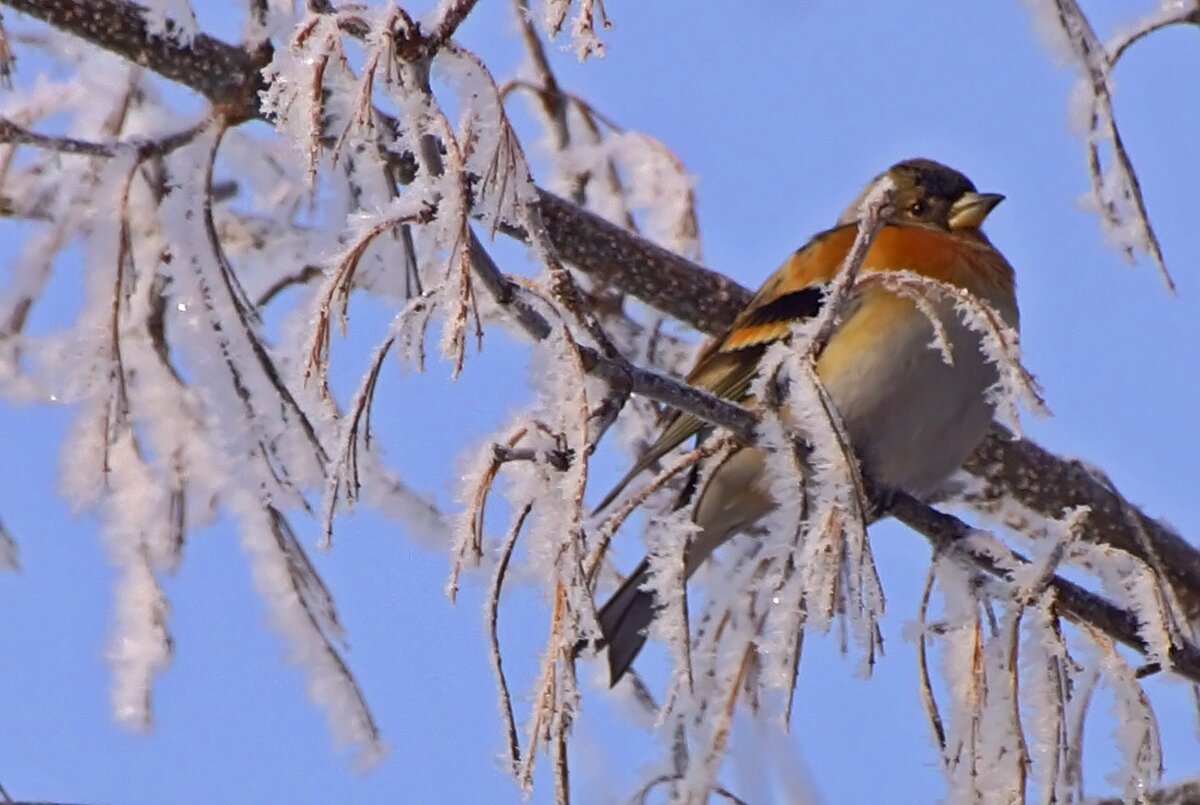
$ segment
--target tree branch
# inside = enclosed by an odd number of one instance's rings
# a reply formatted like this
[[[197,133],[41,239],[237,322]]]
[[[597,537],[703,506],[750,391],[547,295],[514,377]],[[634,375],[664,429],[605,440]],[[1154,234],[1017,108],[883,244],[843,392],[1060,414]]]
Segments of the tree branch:
[[[1147,792],[1143,801],[1149,805],[1192,805],[1200,801],[1200,779],[1191,779],[1153,789]],[[1122,805],[1129,800],[1122,798],[1115,797],[1090,800],[1095,805]]]
[[[935,548],[963,558],[971,564],[1004,581],[1013,581],[1012,567],[1027,564],[1028,560],[1016,553],[1006,549],[1001,561],[983,551],[973,549],[969,544],[972,528],[953,516],[939,511],[903,493],[893,493],[885,509],[889,514],[927,538]],[[1112,604],[1099,595],[1058,576],[1048,578],[1047,588],[1054,593],[1056,607],[1062,616],[1076,623],[1095,627],[1112,638],[1145,655],[1150,654],[1150,647],[1139,633],[1137,616],[1132,612]],[[1188,640],[1182,639],[1170,651],[1171,670],[1196,683],[1200,683],[1200,650]]]
[[[188,45],[180,41],[178,29],[168,21],[163,34],[151,33],[146,23],[144,9],[139,5],[118,0],[4,0],[3,4],[33,17],[186,86],[208,98],[215,105],[220,106],[234,122],[258,117],[258,92],[264,88],[260,71],[271,58],[271,52],[252,53],[202,34],[196,35]]]

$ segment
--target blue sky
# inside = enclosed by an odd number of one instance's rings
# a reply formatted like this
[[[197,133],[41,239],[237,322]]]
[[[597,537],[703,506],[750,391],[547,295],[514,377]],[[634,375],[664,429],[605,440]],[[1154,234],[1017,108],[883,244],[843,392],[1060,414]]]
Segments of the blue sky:
[[[626,127],[650,133],[672,147],[695,179],[706,264],[753,287],[811,233],[828,225],[868,178],[899,158],[927,155],[962,169],[981,189],[1009,196],[988,221],[988,233],[1017,269],[1027,366],[1040,377],[1053,418],[1026,420],[1029,435],[1053,450],[1101,465],[1128,497],[1193,539],[1200,531],[1194,455],[1200,447],[1194,412],[1200,389],[1200,244],[1195,234],[1197,108],[1173,83],[1200,68],[1194,30],[1165,31],[1134,48],[1117,72],[1117,113],[1180,293],[1171,299],[1146,261],[1129,268],[1104,241],[1097,221],[1078,204],[1087,182],[1083,143],[1068,125],[1067,100],[1074,78],[1037,39],[1028,9],[1019,3],[750,1],[734,5],[610,0],[606,58],[579,65],[569,51],[552,52],[560,81]],[[0,415],[0,517],[21,546],[22,572],[0,576],[5,658],[0,663],[0,719],[11,738],[0,745],[0,782],[16,798],[96,802],[517,802],[519,793],[502,772],[503,735],[487,660],[480,606],[485,579],[472,579],[456,608],[442,594],[449,558],[406,537],[403,527],[366,510],[340,520],[331,552],[316,553],[317,526],[304,522],[299,531],[336,598],[351,641],[347,655],[392,751],[372,772],[361,774],[332,746],[322,713],[305,698],[303,678],[270,625],[228,521],[192,533],[182,568],[166,581],[177,654],[156,688],[154,732],[138,736],[113,723],[108,707],[109,670],[104,659],[113,579],[92,516],[73,516],[55,490],[67,409],[3,404]],[[855,677],[855,660],[839,658],[834,636],[809,639],[800,680],[796,754],[828,802],[932,801],[943,788],[914,680],[913,646],[903,638],[929,556],[923,540],[891,524],[874,528],[873,543],[889,598],[885,658],[871,681]],[[520,373],[523,349],[496,333],[456,384],[448,384],[449,367],[435,362],[424,377],[385,371],[375,422],[388,455],[413,483],[448,506],[465,455],[529,398]],[[579,800],[601,802],[631,790],[638,768],[659,750],[636,731],[600,686],[588,685],[578,731],[591,750],[573,759]],[[518,692],[531,686],[547,612],[536,592],[513,592],[500,627]],[[459,37],[503,79],[521,60],[506,3],[482,0]],[[1156,685],[1169,780],[1200,771],[1185,689]],[[390,311],[364,303],[335,355],[342,383],[352,384]],[[1127,18],[1099,1],[1090,9],[1102,37]],[[1097,753],[1090,780],[1104,781],[1106,722],[1089,744]],[[216,30],[237,30],[214,0],[203,9]],[[627,533],[623,556],[639,553],[636,534]],[[518,112],[530,148],[538,136]],[[752,768],[740,780],[754,791]]]

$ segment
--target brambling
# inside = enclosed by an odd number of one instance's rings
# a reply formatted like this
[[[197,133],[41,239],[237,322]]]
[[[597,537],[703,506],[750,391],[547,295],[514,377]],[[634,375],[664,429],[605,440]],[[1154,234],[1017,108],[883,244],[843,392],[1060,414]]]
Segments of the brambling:
[[[1019,324],[1012,267],[979,228],[1004,196],[979,192],[962,173],[931,160],[913,159],[897,163],[873,180],[839,218],[836,226],[815,236],[771,275],[722,336],[702,351],[686,382],[726,399],[744,401],[768,346],[789,336],[792,323],[818,315],[824,302],[826,284],[835,278],[855,238],[860,201],[886,176],[894,185],[891,207],[865,258],[858,283],[843,305],[840,320],[816,362],[817,373],[841,417],[865,477],[879,486],[925,497],[954,472],[985,434],[994,414],[986,392],[997,380],[997,370],[981,350],[981,336],[962,322],[950,301],[930,298],[924,312],[910,299],[880,285],[861,282],[870,272],[909,271],[957,287],[988,304],[1015,330]],[[711,473],[696,498],[692,517],[697,528],[687,550],[684,569],[688,578],[715,549],[773,509],[762,450],[748,445],[736,451]],[[607,645],[612,685],[619,681],[643,645],[657,605],[647,588],[649,563],[644,559],[598,613],[603,645]],[[667,422],[658,439],[596,509],[606,507],[633,478],[706,425],[700,418],[677,411]],[[940,320],[941,335],[950,348],[949,361],[936,342],[930,311]]]

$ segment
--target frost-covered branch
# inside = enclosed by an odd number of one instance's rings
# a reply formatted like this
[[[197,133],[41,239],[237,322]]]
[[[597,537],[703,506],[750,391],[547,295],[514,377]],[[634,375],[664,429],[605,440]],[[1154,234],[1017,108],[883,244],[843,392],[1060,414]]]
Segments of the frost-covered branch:
[[[887,512],[929,539],[935,548],[967,559],[974,567],[1010,582],[1015,580],[1018,569],[1029,562],[1015,552],[993,545],[1000,553],[990,553],[973,544],[971,538],[977,531],[951,515],[939,511],[903,493],[897,493],[885,503]],[[1138,616],[1107,601],[1102,597],[1058,576],[1047,576],[1045,586],[1054,594],[1058,611],[1072,621],[1092,627],[1144,655],[1152,655],[1152,649],[1143,636],[1139,626]],[[1170,652],[1171,670],[1200,684],[1200,648],[1188,640],[1180,639]]]
[[[1172,785],[1155,788],[1142,794],[1141,800],[1149,805],[1193,805],[1200,800],[1200,780],[1192,779]],[[1126,797],[1098,798],[1091,801],[1092,805],[1123,805],[1129,801]]]
[[[33,146],[41,149],[68,154],[103,157],[114,157],[126,152],[142,160],[164,156],[195,139],[208,124],[207,120],[180,132],[164,137],[125,143],[106,143],[86,141],[69,137],[41,135],[0,116],[0,143]]]
[[[1128,48],[1148,35],[1171,25],[1200,23],[1200,10],[1186,2],[1165,3],[1106,44],[1100,41],[1090,22],[1075,0],[1052,0],[1048,3],[1029,4],[1047,18],[1042,26],[1058,50],[1066,53],[1082,72],[1075,102],[1086,105],[1077,112],[1086,136],[1092,202],[1101,218],[1104,231],[1131,262],[1136,251],[1150,255],[1166,287],[1174,292],[1175,284],[1166,266],[1160,243],[1150,218],[1139,179],[1118,127],[1113,106],[1112,72]],[[1109,145],[1108,165],[1103,158],[1102,146],[1106,141]]]
[[[1055,518],[1065,511],[1082,506],[1090,510],[1081,539],[1108,545],[1150,562],[1142,547],[1141,531],[1157,552],[1190,617],[1200,617],[1200,552],[1164,522],[1151,518],[1121,495],[1110,480],[1080,461],[1060,458],[1028,439],[1017,439],[1004,427],[994,424],[988,437],[968,459],[965,468],[981,485],[966,492],[967,501],[979,511],[997,517],[1007,526],[1036,535],[1036,522],[1043,517]]]
[[[258,115],[258,93],[262,88],[261,70],[270,54],[253,54],[203,34],[188,37],[173,21],[167,20],[161,30],[152,30],[145,9],[137,4],[120,0],[4,0],[4,5],[42,20],[53,26],[191,88],[222,108],[231,119],[250,119]]]
[[[637,367],[617,355],[607,356],[594,349],[580,345],[579,350],[583,367],[587,372],[605,380],[614,386],[661,402],[727,428],[747,441],[752,441],[756,419],[755,415],[734,403],[655,371]],[[550,324],[521,292],[521,288],[503,273],[476,237],[472,236],[471,251],[475,271],[498,303],[508,310],[530,337],[540,341],[551,334]]]

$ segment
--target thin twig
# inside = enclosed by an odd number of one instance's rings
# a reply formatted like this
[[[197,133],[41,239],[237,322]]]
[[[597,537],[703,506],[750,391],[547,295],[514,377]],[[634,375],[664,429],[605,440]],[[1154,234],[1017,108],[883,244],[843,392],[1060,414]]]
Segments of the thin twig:
[[[498,561],[488,593],[486,609],[488,613],[490,656],[499,691],[501,710],[506,725],[511,773],[515,778],[519,775],[521,766],[521,748],[507,680],[503,667],[498,631],[499,606],[503,586],[512,554],[525,522],[533,507],[533,503],[527,503],[519,513],[500,548]]]
[[[1159,240],[1150,220],[1139,180],[1116,123],[1109,77],[1116,59],[1100,41],[1086,16],[1074,0],[1053,0],[1061,29],[1073,49],[1091,90],[1092,110],[1087,149],[1093,195],[1109,228],[1116,232],[1130,223],[1128,213],[1122,210],[1105,190],[1105,184],[1117,183],[1122,201],[1132,206],[1132,223],[1137,227],[1142,241],[1139,245],[1150,255],[1164,284],[1172,294],[1177,289],[1166,266]],[[1107,181],[1099,152],[1099,142],[1102,138],[1111,141],[1112,158],[1117,165],[1109,167]],[[1132,245],[1124,244],[1125,253],[1132,258]],[[1118,55],[1129,44],[1118,44]]]
[[[926,573],[926,577],[918,609],[918,623],[920,630],[917,637],[918,647],[918,672],[922,702],[925,708],[928,721],[934,733],[944,768],[949,769],[949,759],[946,753],[947,743],[945,729],[933,690],[928,661],[927,640],[928,623],[927,619],[928,609],[935,583],[938,558],[936,554],[932,559]]]

